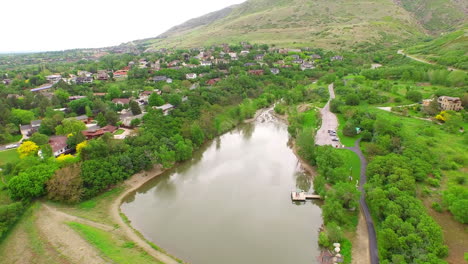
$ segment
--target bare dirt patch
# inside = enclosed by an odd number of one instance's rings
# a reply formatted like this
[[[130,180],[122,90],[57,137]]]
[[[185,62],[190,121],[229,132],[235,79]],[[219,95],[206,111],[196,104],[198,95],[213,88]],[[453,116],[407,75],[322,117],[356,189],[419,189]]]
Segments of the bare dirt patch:
[[[368,233],[364,216],[361,211],[359,214],[359,220],[355,235],[352,241],[353,246],[352,251],[352,264],[370,264],[369,244]]]

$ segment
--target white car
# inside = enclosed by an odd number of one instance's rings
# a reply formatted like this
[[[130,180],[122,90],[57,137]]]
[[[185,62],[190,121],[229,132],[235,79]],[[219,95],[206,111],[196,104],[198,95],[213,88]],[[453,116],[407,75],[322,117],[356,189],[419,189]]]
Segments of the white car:
[[[6,145],[5,148],[7,149],[11,149],[17,147],[17,144],[9,144],[11,145]]]

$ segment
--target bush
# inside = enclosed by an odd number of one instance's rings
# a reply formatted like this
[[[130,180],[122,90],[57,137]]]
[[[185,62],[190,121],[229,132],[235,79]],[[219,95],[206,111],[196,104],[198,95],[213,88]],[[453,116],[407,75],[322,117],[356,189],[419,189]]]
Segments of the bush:
[[[328,237],[326,233],[322,231],[322,232],[319,233],[319,237],[318,241],[319,245],[325,248],[329,248],[331,245],[331,244]]]
[[[412,101],[413,102],[420,102],[422,100],[422,96],[421,92],[417,91],[412,90],[414,91],[409,91],[406,95],[406,97],[407,99]]]
[[[326,230],[327,236],[328,238],[331,243],[340,243],[343,241],[344,237],[343,232],[340,226],[338,226],[335,222],[331,222],[326,226]]]
[[[440,187],[440,181],[438,179],[432,178],[427,178],[426,181],[430,186],[435,187]]]
[[[356,129],[354,123],[350,122],[347,122],[344,127],[343,130],[343,135],[350,137],[353,137],[357,135]]]
[[[443,209],[441,205],[439,203],[435,202],[433,202],[431,207],[436,211],[440,213],[444,210]]]
[[[9,229],[19,218],[23,212],[25,208],[21,202],[16,202],[6,205],[0,206],[0,238],[2,238]]]

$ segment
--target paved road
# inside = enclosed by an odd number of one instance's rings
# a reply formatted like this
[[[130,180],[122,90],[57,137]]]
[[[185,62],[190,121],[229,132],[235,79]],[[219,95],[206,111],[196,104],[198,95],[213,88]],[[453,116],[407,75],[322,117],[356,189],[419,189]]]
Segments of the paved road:
[[[330,136],[327,130],[332,130],[337,131],[338,125],[338,121],[336,115],[330,111],[330,101],[335,98],[334,87],[333,83],[328,86],[330,98],[326,105],[320,111],[322,119],[322,124],[320,128],[316,133],[315,142],[318,145],[323,145],[342,146],[338,141],[332,141]]]
[[[361,163],[361,167],[359,185],[359,189],[361,192],[361,196],[359,201],[366,220],[366,224],[369,236],[369,244],[370,258],[371,264],[378,264],[379,262],[377,244],[376,233],[373,221],[369,211],[369,209],[365,200],[365,193],[364,186],[367,180],[366,172],[367,166],[367,161],[364,156],[359,146],[361,139],[358,139],[356,142],[354,147],[345,147],[358,155],[360,159]]]

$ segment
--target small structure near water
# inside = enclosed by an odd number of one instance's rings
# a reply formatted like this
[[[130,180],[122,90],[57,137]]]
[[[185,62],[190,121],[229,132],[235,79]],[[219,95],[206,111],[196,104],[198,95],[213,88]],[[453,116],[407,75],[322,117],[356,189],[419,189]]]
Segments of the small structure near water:
[[[320,195],[312,194],[301,191],[295,191],[291,192],[291,197],[293,201],[305,201],[308,199],[321,199]]]

